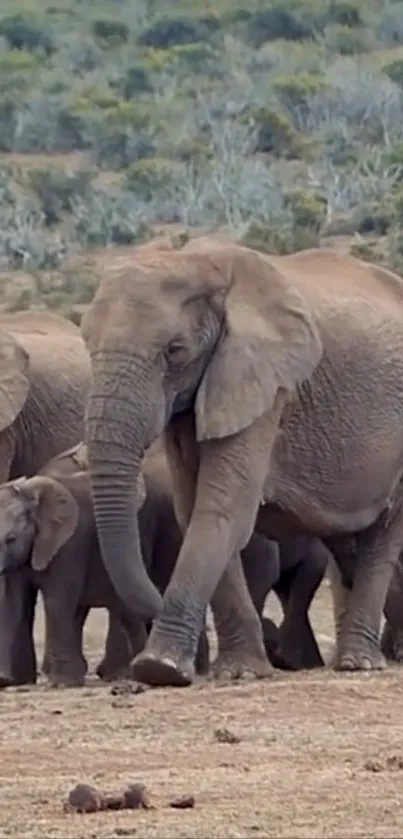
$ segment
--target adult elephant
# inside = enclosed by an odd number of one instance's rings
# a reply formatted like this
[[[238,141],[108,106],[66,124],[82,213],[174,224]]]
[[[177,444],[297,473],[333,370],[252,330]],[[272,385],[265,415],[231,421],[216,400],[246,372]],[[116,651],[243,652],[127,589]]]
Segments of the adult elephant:
[[[78,327],[63,317],[52,313],[28,311],[0,315],[0,483],[24,475],[32,476],[53,456],[81,440],[84,432],[84,415],[91,375],[90,361]],[[12,637],[0,636],[0,661],[6,660],[1,644],[5,647],[12,671],[12,677],[15,682],[36,681],[35,653],[30,635],[26,630],[28,612],[33,622],[36,594],[28,584],[26,574],[17,572],[12,587],[5,576],[0,577],[0,611],[11,610],[14,616]],[[0,670],[0,685],[11,673],[4,674]]]
[[[1,313],[0,318],[0,483],[23,475],[32,476],[52,457],[80,440],[83,434],[85,405],[91,376],[90,361],[78,327],[64,317],[48,312],[25,311],[11,314]]]
[[[401,477],[403,473],[403,282],[391,272],[329,249],[314,249],[283,257],[269,257],[237,245],[220,246],[203,239],[176,251],[139,252],[130,266],[104,277],[81,327],[92,360],[93,382],[87,409],[86,429],[95,513],[103,560],[119,593],[144,615],[156,618],[146,646],[134,663],[135,677],[151,684],[189,684],[194,678],[192,662],[206,604],[211,600],[218,637],[217,674],[236,678],[250,673],[262,677],[272,674],[264,650],[261,626],[246,586],[239,553],[250,537],[258,514],[258,528],[275,538],[287,525],[326,539],[357,533],[353,591],[338,642],[336,667],[347,670],[379,668],[384,662],[379,646],[379,625],[390,577],[403,542]],[[176,512],[185,535],[178,563],[162,600],[147,576],[140,552],[138,530],[132,513],[137,504],[135,479],[145,450],[164,428],[173,478]]]

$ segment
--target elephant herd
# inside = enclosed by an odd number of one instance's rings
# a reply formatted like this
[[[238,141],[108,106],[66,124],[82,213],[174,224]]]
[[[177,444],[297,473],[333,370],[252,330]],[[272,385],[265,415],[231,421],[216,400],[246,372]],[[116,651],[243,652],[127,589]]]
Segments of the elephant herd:
[[[197,673],[219,678],[270,677],[274,668],[295,669],[324,666],[307,611],[326,572],[331,578],[336,637],[332,666],[340,670],[380,669],[386,660],[403,661],[403,281],[388,270],[323,247],[281,257],[264,255],[242,246],[198,238],[179,249],[169,246],[137,248],[130,264],[103,277],[80,329],[59,315],[34,311],[0,315],[0,686],[36,682],[38,670],[33,635],[36,599],[40,590],[45,610],[45,650],[42,669],[51,685],[82,685],[88,668],[83,649],[83,627],[91,607],[106,607],[109,619],[104,655],[96,670],[101,679],[130,677],[154,686],[191,685]],[[262,613],[270,590],[279,598],[284,616],[279,628]],[[210,604],[217,636],[217,657],[211,662],[205,616]]]

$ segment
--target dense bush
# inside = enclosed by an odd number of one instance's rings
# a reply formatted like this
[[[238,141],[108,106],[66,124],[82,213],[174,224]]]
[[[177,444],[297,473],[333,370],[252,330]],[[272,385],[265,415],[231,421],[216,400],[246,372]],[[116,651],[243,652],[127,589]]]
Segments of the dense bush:
[[[282,5],[275,5],[275,6],[255,12],[249,17],[246,31],[247,39],[256,47],[260,47],[264,42],[278,39],[293,40],[299,41],[313,38],[315,33],[313,27],[306,23],[303,18],[288,10]]]
[[[0,18],[0,35],[4,37],[12,49],[19,49],[34,50],[41,48],[46,54],[50,54],[54,49],[54,44],[53,39],[42,19],[38,19],[24,12]]]
[[[43,8],[37,0],[7,2],[0,13],[0,153],[20,166],[0,170],[0,267],[59,273],[66,255],[99,246],[137,243],[152,235],[155,225],[174,223],[210,231],[224,224],[235,237],[267,251],[284,252],[318,244],[327,233],[386,239],[382,259],[403,267],[402,227],[403,223],[403,58],[398,46],[403,43],[403,4],[400,0],[359,2],[355,0],[252,0],[247,4],[215,0],[213,12],[198,0],[187,3],[175,0],[163,7],[154,0],[123,0],[94,4],[68,0]],[[78,290],[50,279],[14,294],[12,305],[31,305],[38,295],[49,305],[68,310],[69,297],[81,306]],[[95,287],[85,283],[83,305]],[[47,166],[47,156],[54,156],[59,164]]]

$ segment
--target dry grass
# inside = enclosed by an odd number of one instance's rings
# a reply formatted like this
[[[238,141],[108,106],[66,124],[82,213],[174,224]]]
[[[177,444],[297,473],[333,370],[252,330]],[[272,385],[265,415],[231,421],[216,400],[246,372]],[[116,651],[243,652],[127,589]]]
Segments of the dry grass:
[[[392,667],[386,674],[346,675],[324,672],[277,675],[271,682],[222,686],[200,683],[188,689],[150,690],[138,695],[112,696],[110,687],[90,676],[85,689],[49,690],[43,684],[31,689],[11,689],[0,694],[0,782],[1,796],[0,837],[99,839],[119,836],[192,838],[223,837],[346,837],[366,839],[403,836],[401,801],[403,777],[403,708],[400,702],[401,669]],[[121,792],[130,782],[145,782],[156,808],[149,811],[129,811],[76,815],[63,813],[63,801],[76,782],[92,783],[104,792]],[[315,627],[325,652],[329,645],[332,627],[328,589],[324,585],[312,608]],[[91,669],[102,653],[106,616],[100,610],[91,614],[86,630],[86,648]],[[175,810],[168,806],[170,799],[190,793],[196,797],[195,809]],[[217,743],[214,730],[225,727],[240,737],[240,743]],[[39,619],[37,631],[40,646],[43,620]]]

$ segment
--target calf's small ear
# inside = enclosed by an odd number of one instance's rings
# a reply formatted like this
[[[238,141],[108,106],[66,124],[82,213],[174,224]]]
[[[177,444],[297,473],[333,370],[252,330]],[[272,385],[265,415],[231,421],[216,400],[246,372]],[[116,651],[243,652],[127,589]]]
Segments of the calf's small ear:
[[[32,551],[31,566],[36,571],[42,571],[46,569],[53,558],[73,534],[78,523],[79,511],[77,503],[70,491],[55,479],[43,476],[36,476],[26,482],[25,489],[29,488],[31,492],[37,499],[37,533]]]

